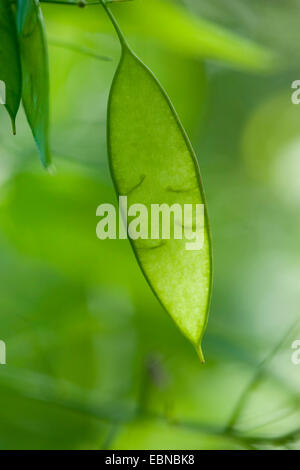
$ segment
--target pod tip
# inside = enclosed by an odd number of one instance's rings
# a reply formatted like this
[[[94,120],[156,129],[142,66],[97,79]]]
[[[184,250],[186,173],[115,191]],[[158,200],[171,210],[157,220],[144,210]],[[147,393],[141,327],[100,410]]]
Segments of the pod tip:
[[[16,123],[14,117],[11,116],[11,120],[12,130],[13,135],[16,135]]]
[[[201,345],[200,343],[195,346],[197,354],[199,358],[201,363],[204,364],[205,364],[205,360]]]

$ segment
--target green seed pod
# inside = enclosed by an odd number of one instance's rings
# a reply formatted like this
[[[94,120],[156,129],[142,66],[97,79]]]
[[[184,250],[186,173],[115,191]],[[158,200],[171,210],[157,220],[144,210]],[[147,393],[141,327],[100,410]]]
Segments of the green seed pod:
[[[136,56],[129,47],[110,11],[104,3],[104,5],[118,33],[122,46],[122,56],[111,89],[108,110],[108,142],[111,173],[118,196],[127,196],[128,207],[134,204],[144,204],[150,214],[152,205],[166,204],[170,207],[181,208],[183,214],[185,204],[204,205],[204,239],[202,249],[192,250],[187,249],[187,238],[153,239],[131,239],[131,243],[138,262],[148,282],[156,296],[184,334],[195,346],[201,360],[204,361],[201,346],[201,341],[207,322],[210,301],[212,278],[211,244],[207,212],[198,163],[190,142],[167,95],[153,74]],[[171,228],[176,229],[175,218]]]

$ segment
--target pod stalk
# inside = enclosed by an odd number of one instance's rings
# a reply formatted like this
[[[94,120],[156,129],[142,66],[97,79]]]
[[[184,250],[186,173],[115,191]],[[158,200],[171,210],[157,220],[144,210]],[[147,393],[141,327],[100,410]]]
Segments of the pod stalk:
[[[107,5],[106,1],[105,0],[101,0],[101,3],[107,14],[117,34],[122,47],[123,48],[129,49],[129,46],[126,39],[124,34],[121,29],[115,17]]]

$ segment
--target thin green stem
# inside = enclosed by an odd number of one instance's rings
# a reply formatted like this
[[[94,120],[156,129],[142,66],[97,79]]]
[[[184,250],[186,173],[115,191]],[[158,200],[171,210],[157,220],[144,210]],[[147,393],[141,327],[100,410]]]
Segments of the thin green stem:
[[[229,431],[233,429],[246,403],[251,392],[256,389],[259,385],[263,377],[266,366],[268,365],[287,340],[291,334],[300,323],[299,318],[288,330],[284,336],[281,340],[262,362],[258,367],[253,376],[250,382],[244,391],[241,395],[234,409],[231,417],[227,427]]]
[[[114,441],[118,434],[121,426],[117,423],[113,423],[113,424],[101,447],[101,450],[110,450]]]
[[[125,37],[115,17],[107,5],[107,2],[104,0],[100,0],[102,5],[106,12],[117,34],[121,44],[122,48],[130,49],[129,48],[129,46]]]
[[[92,5],[99,5],[100,1],[100,0],[97,1],[87,2],[84,0],[74,0],[70,1],[66,0],[39,0],[40,3],[57,4],[73,6],[76,6],[81,8]]]
[[[110,0],[112,1],[99,0],[88,2],[84,0],[74,0],[70,1],[66,0],[38,0],[42,3],[61,5],[67,5],[71,6],[84,7],[94,5],[102,5],[106,12],[117,34],[121,44],[122,48],[130,49],[127,41],[115,17],[107,5],[107,3],[115,3],[126,0]]]

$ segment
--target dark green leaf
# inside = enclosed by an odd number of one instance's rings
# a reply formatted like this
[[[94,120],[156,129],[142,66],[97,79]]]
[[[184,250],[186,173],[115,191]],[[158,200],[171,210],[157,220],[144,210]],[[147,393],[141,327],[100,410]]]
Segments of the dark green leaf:
[[[18,6],[17,19],[21,48],[23,80],[23,101],[25,112],[39,151],[42,163],[46,166],[50,163],[49,140],[49,77],[48,54],[43,17],[39,4],[37,0],[18,0]]]
[[[16,133],[15,124],[15,120],[19,107],[21,96],[22,81],[18,41],[16,27],[9,0],[1,0],[0,5],[0,79],[5,83],[6,93],[6,108],[10,116],[12,123],[13,132]]]

